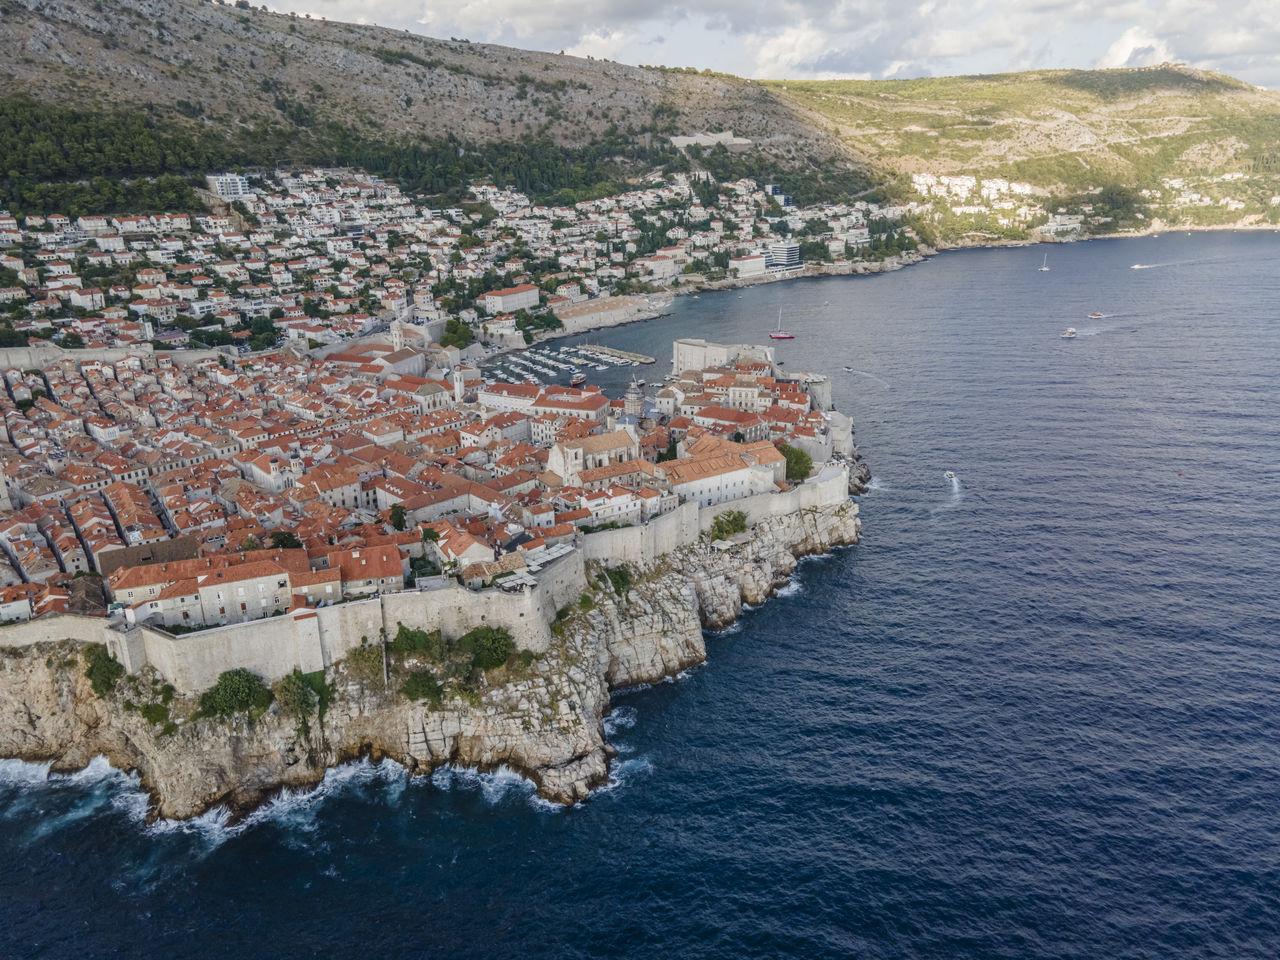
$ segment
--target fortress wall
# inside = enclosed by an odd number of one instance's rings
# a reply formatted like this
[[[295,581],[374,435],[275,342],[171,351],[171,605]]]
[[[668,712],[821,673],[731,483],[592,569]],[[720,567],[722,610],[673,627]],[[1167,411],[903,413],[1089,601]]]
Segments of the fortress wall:
[[[384,631],[393,636],[399,622],[416,629],[440,629],[448,637],[457,637],[482,624],[509,629],[519,648],[544,653],[551,644],[550,622],[558,609],[575,601],[585,588],[585,560],[644,565],[697,540],[719,513],[731,509],[742,511],[752,524],[798,511],[837,504],[847,499],[848,470],[829,465],[815,478],[785,493],[760,495],[707,508],[688,502],[644,525],[584,535],[580,549],[539,571],[537,587],[512,593],[494,589],[477,592],[452,583],[442,588],[393,594],[222,627],[177,636],[143,625],[121,632],[105,619],[60,613],[0,628],[0,647],[23,647],[50,640],[105,643],[131,673],[148,663],[184,694],[209,689],[223,671],[241,666],[273,682],[296,669],[309,673],[332,665],[365,639],[378,643]]]
[[[647,524],[587,534],[582,538],[581,549],[584,559],[598,561],[609,565],[625,562],[646,565],[661,556],[696,540],[699,532],[698,508],[696,503],[686,502],[669,512],[650,520]]]
[[[104,618],[65,614],[48,614],[37,619],[0,627],[0,647],[25,647],[43,641],[72,640],[84,643],[94,642],[106,643],[108,639],[107,622]]]
[[[745,514],[749,525],[771,518],[809,509],[835,505],[848,499],[848,471],[840,466],[828,465],[816,477],[783,493],[758,495],[700,509],[699,530],[709,530],[717,515],[728,510],[736,510]]]
[[[842,466],[828,465],[815,478],[784,493],[765,493],[703,508],[692,502],[683,503],[677,509],[652,520],[645,525],[596,532],[583,537],[580,545],[583,558],[610,565],[622,562],[644,565],[695,541],[701,533],[709,530],[718,514],[730,510],[736,510],[746,514],[748,525],[802,510],[835,505],[848,499],[848,471]]]

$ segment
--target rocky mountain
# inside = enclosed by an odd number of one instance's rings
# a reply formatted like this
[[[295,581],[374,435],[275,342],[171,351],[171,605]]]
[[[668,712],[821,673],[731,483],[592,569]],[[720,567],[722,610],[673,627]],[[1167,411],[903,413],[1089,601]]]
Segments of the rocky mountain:
[[[330,123],[349,127],[362,136],[395,140],[451,134],[466,142],[516,141],[544,135],[560,145],[578,145],[604,136],[613,128],[642,145],[655,136],[725,130],[750,139],[764,154],[785,162],[841,163],[848,151],[822,126],[814,124],[805,109],[761,84],[728,76],[669,71],[455,40],[435,40],[400,31],[271,13],[247,5],[186,0],[0,0],[0,36],[9,54],[0,65],[5,91],[65,106],[148,105],[170,121],[237,132],[285,129],[310,133]]]
[[[635,174],[656,163],[701,164],[720,176],[789,174],[788,185],[805,200],[822,193],[854,193],[913,172],[970,173],[1028,181],[1047,190],[1072,191],[1106,182],[1141,188],[1169,176],[1280,171],[1280,95],[1220,75],[1173,65],[1138,70],[1054,71],[896,81],[757,82],[695,69],[649,68],[456,40],[432,39],[401,31],[271,13],[248,4],[199,0],[0,0],[4,103],[30,102],[84,111],[125,110],[143,118],[158,135],[195,138],[201,149],[161,143],[156,152],[199,162],[332,162],[359,164],[393,175],[444,167],[440,155],[387,158],[387,144],[401,150],[454,138],[453,151],[472,146],[545,144],[567,156],[562,169],[558,158],[503,157],[506,166],[541,167],[524,187],[540,194]],[[0,175],[47,179],[156,173],[155,167],[120,165],[100,170],[71,162],[56,176],[40,177],[41,162],[29,156],[0,167]],[[751,143],[682,155],[671,147],[671,136],[729,132]],[[0,131],[20,140],[32,127],[26,122]],[[476,175],[476,165],[443,172],[454,178]]]

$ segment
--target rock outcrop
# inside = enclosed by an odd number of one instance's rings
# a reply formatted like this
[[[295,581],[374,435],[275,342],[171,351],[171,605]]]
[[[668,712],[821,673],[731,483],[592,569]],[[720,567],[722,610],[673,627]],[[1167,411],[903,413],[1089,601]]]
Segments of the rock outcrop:
[[[563,803],[578,802],[607,780],[612,751],[603,735],[610,689],[660,680],[706,660],[703,629],[723,629],[740,615],[743,603],[760,604],[785,582],[800,557],[857,542],[860,526],[856,505],[849,502],[767,519],[731,543],[700,541],[630,572],[631,584],[620,591],[605,579],[593,580],[578,605],[563,610],[554,629],[557,645],[533,662],[486,672],[482,688],[432,706],[402,697],[395,673],[386,687],[382,675],[361,675],[345,660],[325,672],[331,694],[324,714],[301,722],[273,705],[256,718],[242,713],[230,721],[199,717],[194,698],[175,697],[153,673],[125,677],[105,700],[96,696],[85,674],[82,645],[65,639],[0,650],[0,756],[51,762],[53,772],[76,770],[100,754],[121,769],[136,770],[153,799],[152,816],[186,819],[219,805],[240,816],[282,788],[315,785],[330,766],[363,756],[393,759],[419,774],[449,763],[491,770],[503,764],[533,779],[541,796]]]

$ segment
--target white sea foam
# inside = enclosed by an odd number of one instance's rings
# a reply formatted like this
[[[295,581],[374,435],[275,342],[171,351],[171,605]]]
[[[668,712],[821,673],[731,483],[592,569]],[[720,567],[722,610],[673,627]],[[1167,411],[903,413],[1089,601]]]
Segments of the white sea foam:
[[[652,761],[644,755],[616,761],[611,765],[609,782],[593,790],[591,796],[594,797],[612,793],[638,777],[642,777],[652,772],[654,768]]]
[[[611,738],[623,730],[628,730],[634,727],[639,717],[639,711],[634,707],[625,705],[614,708],[610,715],[604,719],[603,724],[606,736]]]
[[[83,769],[67,774],[51,774],[48,779],[53,783],[63,782],[85,786],[91,785],[104,781],[118,779],[123,781],[129,779],[128,775],[110,765],[106,757],[102,755],[97,755],[91,759]]]
[[[888,485],[883,482],[880,478],[873,476],[868,483],[867,487],[868,491],[887,491],[891,489]]]
[[[493,806],[512,798],[522,798],[526,800],[531,796],[536,796],[536,784],[504,765],[491,772],[480,772],[474,768],[450,765],[438,768],[432,775],[432,783],[438,788],[445,791],[456,789],[479,792],[487,804]]]
[[[17,785],[27,785],[43,783],[49,779],[50,762],[35,763],[19,760],[7,759],[0,761],[0,786]]]
[[[787,584],[777,590],[774,596],[777,598],[784,598],[794,596],[803,592],[803,583],[798,579],[793,577]]]
[[[293,835],[314,833],[317,827],[315,816],[320,804],[329,797],[370,784],[380,785],[387,795],[384,799],[394,803],[403,792],[408,778],[406,768],[388,759],[377,764],[365,759],[332,768],[327,771],[322,781],[313,788],[285,788],[238,823],[232,823],[231,813],[224,807],[215,807],[196,817],[185,820],[158,820],[147,827],[148,831],[157,835],[182,834],[198,837],[213,846],[263,824],[274,823],[287,829]]]

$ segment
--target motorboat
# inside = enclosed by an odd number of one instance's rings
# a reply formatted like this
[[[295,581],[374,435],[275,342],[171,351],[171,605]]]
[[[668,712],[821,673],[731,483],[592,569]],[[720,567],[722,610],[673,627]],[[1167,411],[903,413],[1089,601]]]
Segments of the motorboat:
[[[954,472],[949,470],[944,473],[945,480],[953,481],[957,478]]]
[[[1077,337],[1077,332],[1075,328],[1069,327],[1061,334],[1061,338],[1066,339],[1072,339]]]
[[[1104,315],[1097,312],[1093,312],[1088,315],[1089,319],[1100,319],[1104,317]]]

